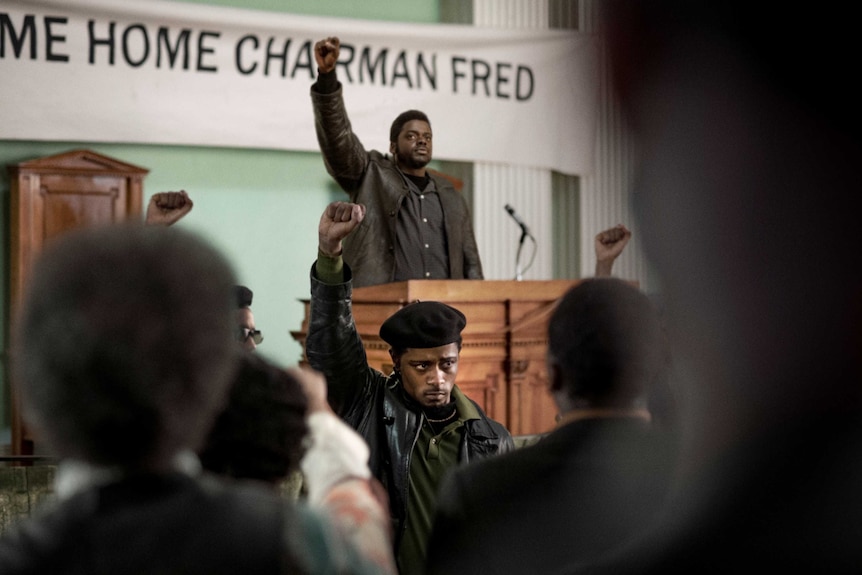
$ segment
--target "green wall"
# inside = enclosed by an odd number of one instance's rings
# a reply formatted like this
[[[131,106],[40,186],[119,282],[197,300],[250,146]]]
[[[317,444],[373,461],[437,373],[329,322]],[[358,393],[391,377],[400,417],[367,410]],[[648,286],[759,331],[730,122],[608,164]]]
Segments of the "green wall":
[[[6,302],[2,314],[4,325],[8,324],[9,182],[5,165],[80,148],[86,148],[150,170],[144,182],[144,205],[152,194],[161,191],[185,189],[195,202],[193,211],[177,225],[199,232],[223,250],[234,266],[240,281],[254,290],[253,308],[257,327],[263,331],[265,340],[257,351],[283,364],[294,364],[301,356],[301,347],[290,337],[290,331],[300,328],[304,308],[299,300],[308,296],[308,271],[316,255],[318,219],[326,203],[346,197],[326,174],[320,154],[243,149],[105,144],[93,142],[45,142],[0,140],[0,200],[2,207],[1,227],[5,245],[0,256],[2,300]],[[183,2],[345,18],[430,23],[441,21],[438,1],[406,0],[400,1],[366,0],[362,2],[330,0],[183,0]],[[0,397],[0,445],[8,443],[9,405],[8,382],[3,381]],[[311,105],[297,113],[306,114],[312,122]],[[320,30],[320,38],[328,35],[328,30]]]

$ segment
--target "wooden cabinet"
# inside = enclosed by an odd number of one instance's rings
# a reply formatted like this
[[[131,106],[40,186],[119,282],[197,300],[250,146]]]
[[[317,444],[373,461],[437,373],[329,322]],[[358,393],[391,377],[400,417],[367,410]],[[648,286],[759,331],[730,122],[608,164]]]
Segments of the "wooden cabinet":
[[[557,410],[547,390],[546,354],[548,321],[560,297],[581,280],[517,281],[501,280],[412,280],[353,289],[353,308],[354,318],[371,366],[387,374],[393,370],[386,343],[378,336],[380,326],[387,317],[408,303],[419,300],[442,301],[462,311],[467,318],[456,385],[484,409],[487,414],[507,427],[513,435],[528,435],[550,431],[555,426]],[[305,316],[300,330],[291,333],[303,346],[308,326],[309,301],[304,299]]]
[[[143,180],[148,170],[87,150],[74,150],[60,155],[44,157],[8,166],[10,181],[10,272],[9,307],[12,317],[26,290],[26,283],[33,261],[45,244],[58,235],[75,228],[141,217]],[[16,392],[12,381],[12,452],[16,455],[27,455],[33,452],[33,441],[21,422]],[[5,381],[9,382],[7,361],[5,371]],[[9,323],[7,319],[7,343]]]

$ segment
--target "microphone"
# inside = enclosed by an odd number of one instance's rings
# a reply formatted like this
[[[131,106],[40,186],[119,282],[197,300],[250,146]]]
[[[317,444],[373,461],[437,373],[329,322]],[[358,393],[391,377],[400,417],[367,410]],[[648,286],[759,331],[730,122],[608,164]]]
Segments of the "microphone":
[[[512,207],[508,203],[504,207],[506,211],[514,220],[521,228],[525,235],[530,235],[530,233],[527,226],[521,218],[517,215]]]

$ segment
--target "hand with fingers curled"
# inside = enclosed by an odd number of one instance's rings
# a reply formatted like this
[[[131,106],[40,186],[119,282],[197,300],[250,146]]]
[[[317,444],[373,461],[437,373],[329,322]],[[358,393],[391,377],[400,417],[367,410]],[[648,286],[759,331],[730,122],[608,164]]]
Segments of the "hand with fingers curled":
[[[627,227],[622,224],[617,225],[601,232],[595,236],[596,270],[595,276],[600,277],[605,277],[610,276],[613,264],[617,257],[620,255],[632,236],[632,232]]]
[[[340,41],[338,37],[328,37],[317,42],[314,47],[314,53],[316,62],[318,66],[319,72],[324,73],[330,72],[334,69],[337,62],[340,51]]]
[[[146,210],[145,221],[145,225],[156,225],[169,226],[175,223],[181,219],[192,210],[193,206],[192,200],[184,190],[178,191],[159,192],[153,195],[150,199]]]
[[[347,202],[337,201],[329,204],[322,214],[319,223],[319,251],[328,256],[339,256],[342,252],[342,240],[361,224],[365,216],[366,211],[364,205]]]

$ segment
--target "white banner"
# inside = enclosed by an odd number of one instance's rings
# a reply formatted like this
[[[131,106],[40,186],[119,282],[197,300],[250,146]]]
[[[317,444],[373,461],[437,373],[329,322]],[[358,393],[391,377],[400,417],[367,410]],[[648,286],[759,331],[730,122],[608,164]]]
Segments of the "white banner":
[[[0,139],[111,142],[265,148],[317,152],[309,90],[317,75],[312,45],[325,36],[339,36],[343,44],[337,72],[354,129],[367,148],[388,151],[388,129],[396,114],[410,108],[424,110],[432,121],[436,159],[509,163],[557,170],[569,174],[588,174],[592,168],[596,95],[596,40],[572,31],[497,30],[458,25],[422,25],[315,17],[160,1],[132,2],[121,0],[1,1],[0,6]]]

